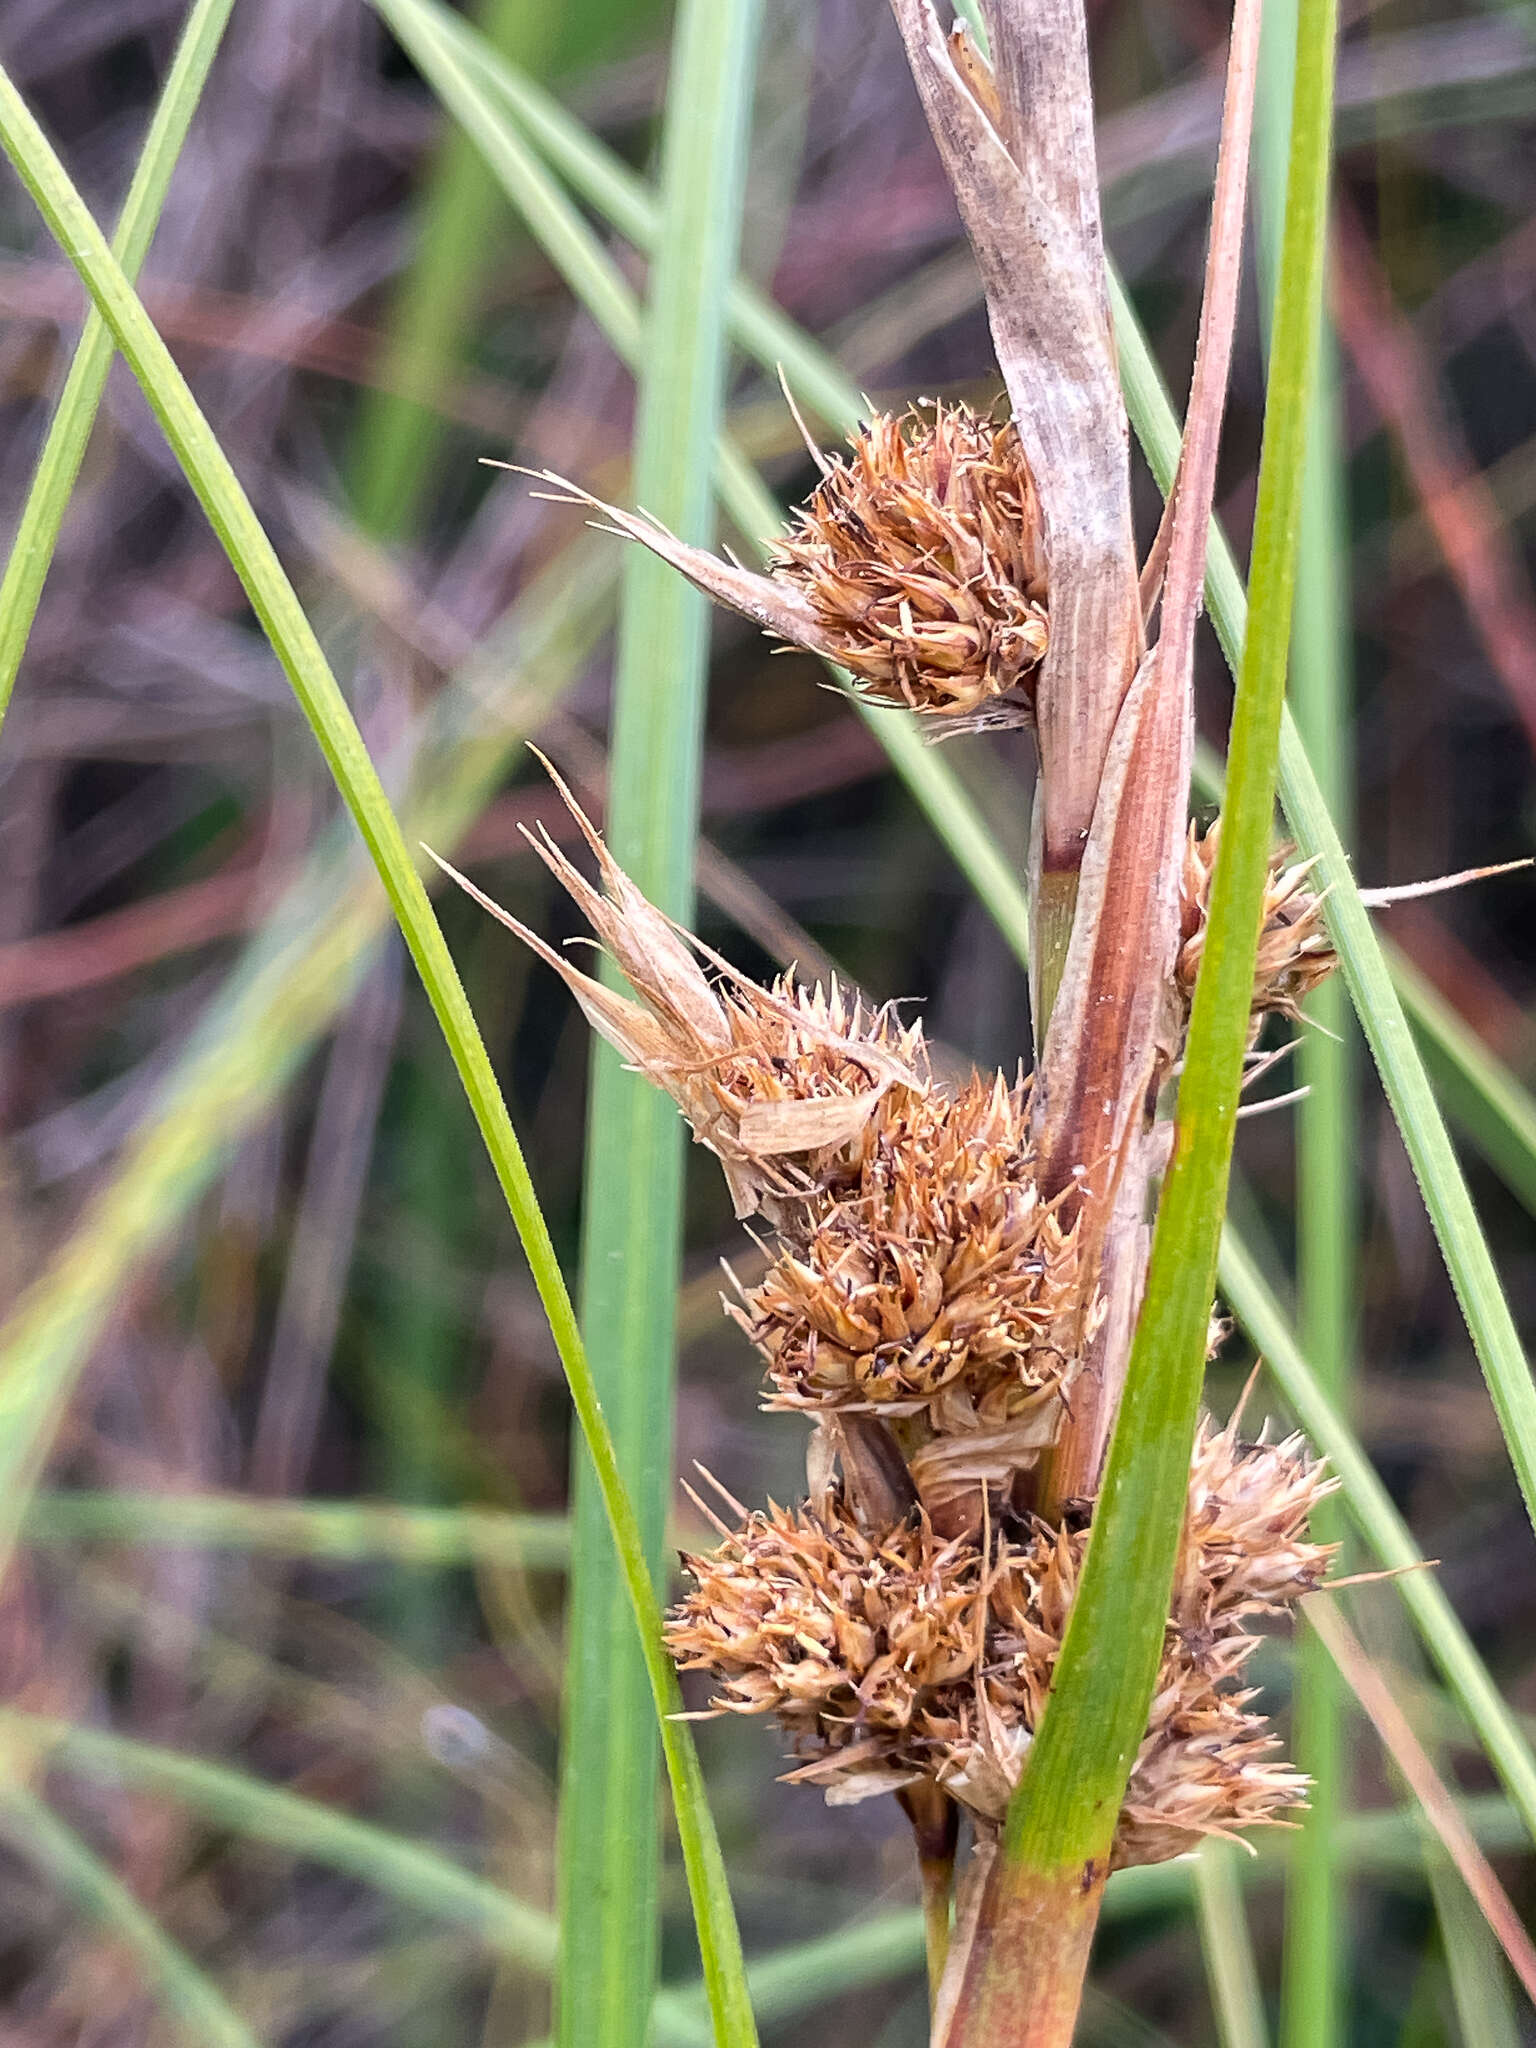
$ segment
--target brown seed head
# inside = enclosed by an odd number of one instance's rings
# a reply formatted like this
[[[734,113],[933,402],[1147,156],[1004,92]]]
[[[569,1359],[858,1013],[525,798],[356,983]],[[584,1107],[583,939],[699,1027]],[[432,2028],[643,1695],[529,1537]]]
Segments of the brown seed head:
[[[964,1542],[941,1543],[920,1513],[874,1540],[833,1494],[819,1513],[807,1506],[791,1511],[770,1504],[707,1556],[684,1556],[696,1586],[668,1616],[667,1645],[682,1669],[709,1669],[719,1683],[712,1704],[717,1711],[774,1715],[823,1780],[849,1769],[879,1772],[879,1790],[917,1774],[912,1759],[927,1756],[938,1736],[927,1720],[931,1701],[974,1665],[983,1620],[987,1574],[978,1551]]]
[[[1001,1425],[1061,1374],[1063,1362],[1045,1343],[1075,1293],[1078,1270],[1076,1238],[1039,1194],[1028,1127],[1028,1089],[975,1080],[957,1096],[892,1097],[860,1135],[851,1180],[806,1209],[805,1233],[788,1247],[736,1314],[767,1358],[777,1406],[881,1406],[891,1413],[914,1412],[961,1383],[970,1400],[969,1426]]]
[[[1338,961],[1323,924],[1321,897],[1309,885],[1313,862],[1286,864],[1287,849],[1282,849],[1271,865],[1265,893],[1254,984],[1253,1011],[1254,1027],[1270,1011],[1298,1020],[1305,997],[1335,970]],[[1219,841],[1219,818],[1202,837],[1195,825],[1190,826],[1181,878],[1181,943],[1175,969],[1176,985],[1186,1005],[1191,1001],[1204,946],[1211,883]]]
[[[968,1536],[942,1544],[920,1513],[880,1539],[865,1532],[833,1493],[822,1509],[755,1515],[711,1557],[685,1559],[697,1585],[670,1620],[668,1642],[681,1663],[717,1674],[717,1709],[776,1714],[802,1761],[792,1777],[820,1784],[841,1801],[929,1777],[968,1807],[983,1826],[1000,1823],[1044,1709],[1087,1547],[1087,1533],[1037,1528],[1020,1542],[992,1533],[988,1552]],[[1319,1583],[1332,1552],[1304,1540],[1305,1512],[1329,1486],[1299,1440],[1251,1444],[1205,1426],[1192,1463],[1189,1519],[1149,1724],[1129,1784],[1113,1851],[1115,1866],[1163,1860],[1197,1846],[1203,1836],[1275,1822],[1303,1800],[1307,1782],[1276,1754],[1276,1740],[1239,1681],[1257,1641],[1244,1624],[1255,1613],[1280,1613]]]
[[[777,544],[774,578],[793,585],[808,601],[827,635],[822,649],[847,668],[861,691],[875,699],[975,725],[1028,723],[1031,679],[1047,647],[1046,592],[1039,505],[1016,429],[978,416],[967,407],[938,405],[931,414],[877,415],[851,439],[852,455],[823,461],[823,480],[797,518],[796,530]]]

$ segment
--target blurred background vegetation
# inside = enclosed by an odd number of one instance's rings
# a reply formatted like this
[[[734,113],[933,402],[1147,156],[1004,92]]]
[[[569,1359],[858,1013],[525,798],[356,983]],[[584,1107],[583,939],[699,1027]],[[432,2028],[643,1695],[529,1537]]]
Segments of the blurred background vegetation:
[[[0,1313],[64,1246],[112,1281],[112,1312],[59,1412],[0,1615],[8,1785],[0,1801],[0,2024],[5,2042],[523,2043],[547,2033],[570,1422],[554,1348],[448,1060],[283,678],[135,386],[113,371],[0,743]],[[631,372],[377,13],[358,0],[239,0],[177,170],[141,288],[294,576],[406,823],[553,941],[576,925],[519,831],[559,820],[527,737],[601,805],[620,547],[479,457],[553,469],[626,497]],[[1314,573],[1343,578],[1353,760],[1331,750],[1362,884],[1403,883],[1531,850],[1536,622],[1527,558],[1536,488],[1536,14],[1388,1],[1351,10],[1341,56],[1335,284],[1340,532]],[[806,662],[721,619],[714,632],[697,870],[702,934],[748,972],[837,970],[879,998],[915,997],[947,1059],[1012,1067],[1029,1043],[1023,969],[878,743]],[[885,6],[876,0],[766,0],[741,263],[878,404],[1000,394],[975,274]],[[1358,1429],[1508,1700],[1536,1715],[1536,1571],[1516,1485],[1401,1145],[1371,1076],[1330,1083],[1343,1313]],[[778,1785],[772,1737],[734,1720],[699,1734],[769,2040],[907,2048],[926,2027],[909,1837],[891,1801],[829,1815],[813,1791]],[[1193,346],[1226,17],[1203,0],[1090,0],[1109,243],[1176,391]],[[1348,1978],[1343,2037],[1363,2047],[1536,2040],[1459,1911],[1366,1721],[1348,1718],[1339,1824]],[[1449,1012],[1509,1072],[1503,1124],[1460,1094],[1474,1194],[1523,1328],[1534,1303],[1536,920],[1518,875],[1384,913],[1384,927]],[[102,219],[120,204],[181,19],[165,0],[8,0],[1,53]],[[555,980],[468,902],[440,904],[568,1273],[578,1264],[586,1030]],[[749,1501],[799,1490],[799,1432],[758,1416],[753,1355],[718,1310],[719,1258],[749,1264],[712,1160],[688,1164],[677,1444]],[[483,35],[641,173],[653,174],[671,11],[658,0],[485,0]],[[1254,2005],[1213,2012],[1196,1890],[1182,1865],[1115,1881],[1082,2039],[1255,2048]],[[0,181],[0,519],[15,524],[79,325],[83,295],[12,177]],[[1358,1595],[1354,1618],[1482,1832],[1518,1907],[1534,1903],[1529,1849],[1381,1586]],[[1236,1212],[1283,1295],[1297,1256],[1295,1108],[1241,1126]],[[955,741],[942,755],[1014,865],[1027,843],[1029,745],[1012,737]],[[730,431],[786,500],[812,473],[770,371],[738,358],[729,384]],[[1262,321],[1249,289],[1220,504],[1240,552],[1252,508],[1262,389]],[[668,1846],[660,2040],[706,2040],[686,1894]],[[1244,1870],[1259,1980],[1273,2009],[1282,1973],[1283,1842]],[[1228,685],[1213,641],[1202,650],[1205,727],[1219,741]],[[1225,1409],[1251,1357],[1234,1338],[1212,1380]],[[1296,1666],[1277,1644],[1261,1671],[1283,1713]],[[592,213],[621,273],[643,286],[644,263]],[[1147,538],[1159,499],[1137,469]]]

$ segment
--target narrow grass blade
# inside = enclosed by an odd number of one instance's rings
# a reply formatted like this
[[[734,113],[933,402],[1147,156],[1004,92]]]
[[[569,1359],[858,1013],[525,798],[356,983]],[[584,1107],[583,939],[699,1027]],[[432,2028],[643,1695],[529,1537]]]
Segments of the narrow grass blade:
[[[97,309],[90,309],[23,510],[0,589],[0,717],[3,721],[65,514],[79,471],[115,351],[111,334]],[[150,246],[177,160],[233,6],[233,0],[193,0],[122,209],[112,247],[128,279],[135,279]]]
[[[408,1507],[347,1500],[272,1500],[242,1495],[138,1493],[56,1492],[33,1495],[21,1531],[28,1545],[56,1547],[101,1542],[160,1548],[212,1550],[293,1557],[321,1563],[383,1561],[402,1564],[455,1566],[476,1563],[563,1572],[570,1554],[570,1530],[565,1516],[454,1508]]]
[[[454,965],[382,785],[312,628],[222,449],[98,229],[8,75],[0,70],[0,141],[101,311],[219,537],[285,671],[377,869],[446,1040],[525,1249],[603,1490],[624,1576],[635,1609],[673,1785],[675,1808],[721,2043],[754,2039],[737,1935],[697,1757],[686,1727],[669,1719],[681,1701],[676,1677],[660,1640],[660,1613],[632,1503],[627,1495],[570,1302],[516,1137]],[[10,1488],[12,1518],[21,1504]]]
[[[1314,993],[1299,1053],[1298,1081],[1307,1091],[1298,1107],[1296,1209],[1299,1319],[1302,1345],[1341,1411],[1347,1414],[1353,1365],[1358,1214],[1356,1179],[1358,1103],[1354,1030],[1347,992],[1336,976]],[[1329,2048],[1340,2040],[1348,1926],[1334,1846],[1347,1797],[1344,1705],[1336,1674],[1322,1646],[1307,1634],[1299,1645],[1293,1668],[1292,1755],[1312,1782],[1287,1903],[1282,2040],[1291,2048]],[[1342,821],[1351,817],[1349,727],[1344,695],[1348,635],[1337,577],[1348,547],[1339,516],[1338,436],[1327,342],[1309,440],[1294,656],[1296,717],[1328,790],[1332,815]],[[1317,1541],[1336,1542],[1342,1534],[1340,1505],[1333,1498],[1320,1503],[1311,1523]]]
[[[1297,1288],[1301,1345],[1342,1413],[1348,1414],[1355,1331],[1354,1278],[1358,1236],[1356,1040],[1347,992],[1336,975],[1313,993],[1298,1053],[1296,1196]],[[1280,2031],[1285,2048],[1332,2048],[1342,2037],[1349,1925],[1335,1847],[1348,1796],[1344,1696],[1332,1659],[1311,1631],[1303,1631],[1293,1657],[1291,1755],[1312,1782],[1287,1890]],[[1354,766],[1350,705],[1349,537],[1345,504],[1336,352],[1325,312],[1304,476],[1289,694],[1298,731],[1342,837],[1353,844]],[[1271,0],[1265,14],[1255,155],[1261,317],[1272,314],[1278,268],[1296,37],[1295,0]],[[1310,1523],[1317,1541],[1338,1542],[1344,1534],[1342,1505],[1332,1498],[1319,1503]]]
[[[506,228],[502,198],[475,151],[456,128],[445,136],[414,210],[412,259],[395,297],[374,385],[361,393],[351,435],[350,497],[360,526],[379,539],[395,540],[412,532],[443,423],[429,403],[431,394],[454,376],[473,314],[477,288],[499,251],[497,230]],[[553,45],[559,16],[540,0],[490,0],[479,11],[479,28],[493,47],[534,68]]]
[[[1395,1586],[1431,1657],[1477,1735],[1531,1837],[1536,1843],[1536,1757],[1423,1556],[1371,1463],[1304,1356],[1285,1317],[1246,1248],[1229,1227],[1224,1236],[1219,1271],[1221,1292],[1281,1389],[1296,1419],[1339,1477],[1349,1514],[1381,1566],[1398,1573]]]
[[[1204,1959],[1221,2048],[1267,2048],[1268,2032],[1237,1862],[1246,1852],[1238,1844],[1214,1839],[1206,1842],[1194,1860],[1194,1883]]]
[[[659,1956],[655,1735],[645,1708],[646,1673],[628,1623],[602,1499],[588,1459],[576,1457],[559,1815],[561,1954],[556,2003],[557,2038],[567,2048],[643,2048]],[[662,142],[662,225],[642,327],[632,485],[637,502],[683,540],[708,546],[714,527],[714,462],[727,362],[724,297],[738,258],[759,13],[758,0],[684,0],[676,15]],[[581,1311],[584,1337],[656,1586],[665,1586],[665,1529],[673,1491],[676,1307],[681,1258],[684,1129],[670,1100],[601,1043],[593,1044],[584,1176]],[[708,600],[645,550],[627,551],[614,676],[606,837],[613,856],[662,913],[691,924],[709,628]]]
[[[0,1711],[0,1734],[12,1751],[73,1774],[132,1785],[188,1806],[219,1826],[277,1848],[283,1853],[340,1871],[430,1917],[470,1926],[488,1945],[543,1972],[553,1967],[557,1933],[552,1919],[448,1859],[397,1834],[224,1766],[107,1731],[8,1710]]]
[[[1294,723],[1287,713],[1281,732],[1280,783],[1282,803],[1293,835],[1303,853],[1317,858],[1317,880],[1328,892],[1328,919],[1354,1005],[1394,1113],[1484,1374],[1529,1512],[1536,1517],[1536,1389],[1474,1208],[1389,969],[1351,872],[1347,855]],[[1129,301],[1112,276],[1112,303],[1129,415],[1161,489],[1169,489],[1177,459],[1178,433],[1173,411]],[[1214,523],[1208,555],[1207,604],[1230,664],[1239,665],[1247,627],[1247,603],[1230,549]]]
[[[130,1953],[150,1994],[172,2019],[180,2036],[194,2048],[259,2048],[257,2037],[187,1954],[170,1939],[114,1872],[37,1796],[17,1781],[0,1785],[0,1830],[12,1848],[107,1936]]]

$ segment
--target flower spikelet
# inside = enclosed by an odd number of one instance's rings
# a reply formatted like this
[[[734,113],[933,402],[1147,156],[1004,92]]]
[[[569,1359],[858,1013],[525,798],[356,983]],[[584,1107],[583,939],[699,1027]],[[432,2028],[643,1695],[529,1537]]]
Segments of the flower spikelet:
[[[822,481],[775,552],[774,575],[803,592],[828,635],[827,650],[870,698],[973,724],[1026,723],[1030,680],[1045,652],[1047,633],[1040,511],[1015,427],[980,417],[963,405],[938,405],[930,417],[914,411],[902,418],[878,414],[851,439],[851,455],[824,460]]]
[[[1236,1416],[1224,1429],[1202,1420],[1192,1459],[1187,1535],[1173,1597],[1174,1622],[1187,1628],[1233,1623],[1245,1616],[1263,1615],[1289,1605],[1321,1586],[1336,1548],[1310,1541],[1305,1530],[1315,1502],[1338,1488],[1298,1432],[1277,1443],[1239,1439]]]
[[[940,405],[899,418],[878,413],[852,437],[849,457],[826,457],[812,448],[823,478],[790,532],[774,542],[771,574],[761,575],[680,540],[649,517],[605,502],[548,471],[539,476],[563,497],[599,510],[618,532],[645,545],[717,602],[738,611],[776,638],[846,667],[858,689],[876,700],[935,715],[947,732],[1032,723],[1032,686],[1048,640],[1042,518],[1036,491],[1015,427],[978,416],[964,405]]]
[[[616,862],[563,781],[552,778],[598,863],[601,886],[594,887],[547,835],[526,835],[623,972],[639,1000],[623,997],[584,973],[461,877],[454,878],[563,978],[591,1023],[631,1064],[674,1098],[697,1138],[720,1158],[739,1217],[765,1208],[775,1222],[788,1219],[809,1192],[851,1169],[862,1132],[889,1093],[900,1101],[921,1098],[929,1088],[928,1059],[920,1025],[903,1025],[888,1007],[872,1011],[837,987],[803,989],[787,974],[766,990],[747,980],[653,907]]]
[[[766,1357],[778,1406],[879,1406],[891,1413],[913,1412],[959,1381],[971,1399],[971,1424],[1003,1423],[1029,1395],[1059,1376],[1062,1363],[1045,1341],[1076,1295],[1077,1238],[1039,1194],[1028,1132],[1028,1089],[975,1079],[952,1099],[933,1094],[889,1103],[860,1137],[856,1180],[806,1212],[811,1225],[801,1243],[789,1245],[737,1314]]]
[[[1334,971],[1338,960],[1324,927],[1321,896],[1309,885],[1314,862],[1288,863],[1286,848],[1272,861],[1266,884],[1254,982],[1252,1017],[1255,1030],[1265,1014],[1273,1012],[1298,1021],[1305,997]],[[1186,1007],[1191,1002],[1205,943],[1210,891],[1220,834],[1219,818],[1203,836],[1192,824],[1186,842],[1180,889],[1180,947],[1175,966],[1175,985]]]

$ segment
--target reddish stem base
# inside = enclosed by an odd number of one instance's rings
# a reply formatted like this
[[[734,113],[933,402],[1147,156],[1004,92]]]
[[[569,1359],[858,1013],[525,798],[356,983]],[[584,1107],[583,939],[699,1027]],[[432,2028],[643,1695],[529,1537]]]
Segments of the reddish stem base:
[[[933,2048],[1071,2048],[1108,1866],[1089,1862],[1085,1867],[1044,1873],[1010,1861],[1000,1852],[987,1874],[975,1912],[963,1912],[951,1952],[951,1962],[935,2016]]]

